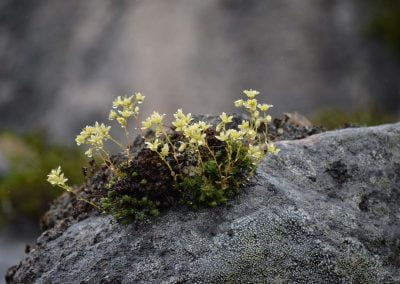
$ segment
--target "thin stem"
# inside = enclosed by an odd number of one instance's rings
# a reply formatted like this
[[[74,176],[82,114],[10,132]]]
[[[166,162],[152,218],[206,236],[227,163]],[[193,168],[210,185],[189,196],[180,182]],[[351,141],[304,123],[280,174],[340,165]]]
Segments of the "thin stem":
[[[100,206],[99,206],[93,202],[90,201],[82,197],[79,197],[77,193],[74,192],[70,186],[64,185],[59,185],[59,187],[60,187],[67,191],[68,192],[69,192],[73,194],[77,197],[78,200],[83,201],[95,207],[99,210],[101,210]]]
[[[165,164],[166,164],[170,171],[172,176],[173,176],[175,181],[176,181],[177,178],[176,175],[171,166],[161,154],[160,152],[156,151],[157,153]]]
[[[174,144],[173,144],[164,128],[162,128],[163,133],[165,136],[168,143],[171,147],[173,152],[173,156],[178,166],[180,167],[180,164],[178,159],[177,156]]]
[[[114,139],[114,138],[110,136],[109,139],[117,145],[124,151],[126,150],[126,147],[125,147],[120,143]]]
[[[142,128],[141,129],[140,124],[139,113],[136,117],[135,115],[135,119],[137,126],[138,124],[138,127],[134,129],[139,129],[140,133],[142,137],[143,138],[144,138],[144,134]]]
[[[218,162],[215,155],[214,151],[212,151],[212,150],[209,146],[206,140],[206,144],[205,142],[206,147],[210,153],[214,160],[217,166],[221,181],[223,177],[221,170],[221,166]]]
[[[128,129],[127,131],[128,125],[128,121],[126,118],[126,124],[124,128],[125,135],[126,137],[128,147],[130,144],[130,135]]]
[[[106,162],[104,163],[108,162],[111,166],[112,170],[113,168],[114,170],[115,166],[109,157],[110,157],[109,153],[102,148],[98,149],[100,150],[105,154],[105,158],[104,159],[103,155],[101,155],[103,159]]]
[[[202,157],[201,158],[201,154],[198,146],[196,143],[196,150],[198,154],[198,160],[201,166],[202,172],[203,173],[205,168]]]
[[[95,149],[97,154],[98,154],[98,156],[102,159],[105,164],[107,164],[107,160],[106,159],[101,153],[100,151],[99,153],[99,149]]]
[[[238,161],[240,152],[241,151],[242,143],[243,142],[239,143],[239,146],[237,150],[235,159],[233,164],[234,164]]]
[[[229,142],[229,141],[226,142],[227,148],[228,164],[228,166],[225,171],[225,175],[228,175],[229,171],[230,173],[231,167],[231,160],[232,156],[231,158],[232,152],[231,146]]]

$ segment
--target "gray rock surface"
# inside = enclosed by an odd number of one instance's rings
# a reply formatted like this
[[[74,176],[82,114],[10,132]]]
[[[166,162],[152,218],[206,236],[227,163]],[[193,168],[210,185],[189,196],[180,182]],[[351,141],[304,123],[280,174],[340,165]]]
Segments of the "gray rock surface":
[[[58,225],[42,234],[37,245],[20,264],[9,271],[9,283],[400,283],[400,123],[376,127],[347,129],[319,134],[301,140],[278,142],[281,154],[268,157],[264,160],[250,186],[228,206],[194,211],[182,208],[174,208],[144,225],[121,225],[108,216],[91,216],[70,226]]]

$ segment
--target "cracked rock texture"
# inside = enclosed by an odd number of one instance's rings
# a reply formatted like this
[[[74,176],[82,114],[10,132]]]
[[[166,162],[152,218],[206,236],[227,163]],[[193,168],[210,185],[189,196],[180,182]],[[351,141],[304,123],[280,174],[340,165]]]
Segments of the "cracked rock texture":
[[[229,206],[193,211],[183,208],[173,208],[147,224],[137,225],[120,225],[109,216],[93,215],[67,226],[57,225],[42,234],[36,246],[19,265],[10,269],[7,279],[9,283],[400,283],[400,124],[366,128],[355,128],[322,133],[300,140],[279,142],[280,155],[268,157],[264,160],[252,182]]]

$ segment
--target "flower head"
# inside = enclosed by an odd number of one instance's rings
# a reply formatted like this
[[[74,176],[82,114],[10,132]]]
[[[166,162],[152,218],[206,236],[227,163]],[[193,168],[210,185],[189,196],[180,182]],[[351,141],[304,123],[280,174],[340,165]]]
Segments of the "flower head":
[[[103,148],[103,144],[105,140],[109,139],[111,137],[109,133],[111,127],[107,126],[103,123],[99,124],[97,121],[94,126],[86,126],[76,138],[75,140],[78,146],[83,144],[87,144],[93,148],[98,149],[99,149]],[[88,157],[92,157],[92,151],[86,151],[85,153]]]
[[[157,132],[159,132],[161,127],[162,127],[163,121],[165,114],[161,115],[157,112],[154,111],[151,115],[150,117],[149,117],[144,121],[142,123],[143,126],[142,129],[148,129],[152,127],[153,125],[157,127]]]
[[[244,106],[250,111],[252,112],[256,111],[257,105],[257,100],[255,99],[250,99],[244,102]]]
[[[169,153],[169,146],[166,142],[162,148],[160,154],[164,157],[166,157]]]
[[[113,108],[117,108],[122,106],[124,105],[124,101],[121,96],[118,96],[113,102]]]
[[[146,96],[144,96],[139,92],[138,91],[135,95],[136,102],[140,104],[144,101],[145,97]]]
[[[248,90],[244,90],[243,92],[247,97],[251,99],[258,95],[259,93],[259,92],[255,90],[250,89]]]
[[[269,108],[273,107],[273,105],[263,104],[258,104],[258,108],[262,111],[265,112],[269,110]]]
[[[217,139],[223,142],[227,141],[229,137],[228,133],[225,131],[221,131],[223,132],[220,132],[218,136],[215,136]]]
[[[158,146],[159,148],[160,143],[158,139],[156,139],[152,142],[145,142],[145,143],[147,146],[147,148],[153,151],[158,151]]]
[[[226,124],[232,122],[233,116],[229,116],[224,112],[219,116],[220,118],[222,123]]]
[[[57,169],[52,169],[50,173],[46,176],[48,176],[47,180],[51,185],[56,186],[56,185],[59,186],[65,187],[68,180],[64,175],[61,170],[61,169],[60,165]]]
[[[127,109],[123,109],[125,110],[119,111],[119,113],[120,115],[125,118],[128,118],[134,115],[135,113],[134,111]]]
[[[165,115],[166,114],[161,115],[157,112],[154,111],[150,117],[150,119],[152,123],[153,124],[157,125],[161,125],[163,121],[163,119]]]
[[[179,148],[178,149],[179,153],[180,152],[186,151],[185,150],[187,146],[187,144],[183,142],[181,142],[181,144]]]
[[[191,115],[190,113],[186,115],[182,112],[182,109],[178,109],[176,113],[174,114],[175,120],[176,121],[172,122],[173,126],[174,126],[176,131],[183,131],[185,127],[187,127],[192,120]]]
[[[280,149],[276,148],[276,146],[274,144],[270,143],[266,145],[268,146],[267,147],[268,153],[274,154],[278,154],[280,151]]]
[[[241,99],[237,100],[234,102],[235,107],[239,107],[243,106],[244,101]]]
[[[206,135],[203,131],[209,127],[205,122],[199,122],[188,126],[185,128],[183,133],[186,138],[190,140],[188,141],[193,144],[196,144],[200,146],[205,144],[205,139]]]
[[[249,145],[248,152],[247,154],[252,161],[253,159],[253,162],[257,163],[263,158],[264,154],[264,153],[260,148],[259,146]]]
[[[109,114],[109,120],[114,120],[118,118],[119,117],[116,111],[112,110],[111,110]]]
[[[237,127],[241,130],[246,132],[247,131],[250,129],[250,125],[249,121],[243,120],[241,124]]]

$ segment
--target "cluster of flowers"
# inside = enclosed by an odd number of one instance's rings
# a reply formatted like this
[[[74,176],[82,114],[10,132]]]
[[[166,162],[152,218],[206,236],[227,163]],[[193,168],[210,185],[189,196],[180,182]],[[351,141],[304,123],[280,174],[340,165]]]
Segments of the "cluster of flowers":
[[[138,118],[139,113],[140,109],[139,105],[142,104],[145,98],[141,93],[137,93],[129,97],[124,97],[118,96],[116,100],[114,100],[113,105],[114,109],[110,111],[109,120],[115,120],[119,123],[122,128],[127,129],[128,125],[128,119],[132,117]]]
[[[48,175],[47,181],[53,186],[57,186],[65,190],[66,191],[71,193],[77,195],[73,190],[71,186],[70,186],[66,183],[69,179],[65,178],[64,173],[63,174],[60,165],[57,169],[52,169],[50,173]],[[91,201],[81,197],[82,196],[77,196],[77,199],[81,201],[85,202],[95,207],[100,210],[102,209],[96,204],[92,202]]]
[[[259,92],[251,89],[243,91],[247,98],[245,101],[241,99],[234,102],[236,107],[244,107],[249,114],[250,120],[243,120],[237,129],[227,129],[227,125],[232,122],[233,116],[229,116],[224,111],[219,117],[221,122],[216,127],[217,139],[225,143],[229,166],[225,167],[225,172],[220,172],[220,176],[222,184],[229,177],[229,173],[238,160],[238,148],[246,148],[248,157],[252,160],[253,164],[257,165],[267,153],[276,154],[280,151],[273,144],[268,142],[267,133],[267,125],[271,122],[272,118],[266,112],[273,106],[266,104],[259,104],[256,98]],[[164,129],[163,124],[164,115],[154,112],[143,124],[144,129],[154,129],[157,137],[152,141],[146,142],[148,148],[158,153],[162,159],[171,170],[171,175],[175,175],[170,164],[165,158],[171,153],[175,156],[177,152],[188,152],[192,154],[197,154],[199,158],[199,167],[205,164],[200,154],[201,148],[205,147],[210,153],[218,167],[220,171],[223,163],[215,158],[216,154],[207,143],[206,136],[206,131],[212,126],[203,121],[192,123],[192,119],[191,114],[184,114],[181,108],[174,115],[175,121],[171,122],[176,131],[183,133],[184,140],[179,142],[179,147],[172,143]],[[262,125],[264,129],[261,136],[259,130]],[[164,138],[160,140],[160,135]],[[202,167],[199,172],[203,172]],[[236,157],[232,156],[236,153]]]
[[[191,174],[186,171],[176,169],[176,165],[180,166],[182,157],[195,157],[196,162],[191,168],[197,176],[203,177],[206,192],[211,187],[218,188],[219,195],[232,184],[231,180],[235,178],[232,173],[237,172],[237,168],[245,164],[242,160],[251,161],[251,168],[255,169],[265,155],[269,153],[276,154],[280,151],[273,144],[268,142],[267,131],[267,126],[271,121],[271,116],[267,114],[272,105],[258,103],[256,97],[260,92],[251,89],[242,91],[247,98],[234,101],[235,107],[243,107],[249,115],[249,119],[241,122],[237,129],[230,127],[234,117],[229,115],[224,112],[219,116],[220,122],[215,128],[204,121],[194,121],[190,113],[186,114],[180,109],[174,114],[173,133],[178,133],[179,140],[173,139],[170,131],[164,125],[165,114],[154,112],[146,119],[142,123],[141,131],[150,129],[154,131],[154,137],[145,143],[147,148],[156,153],[168,168],[176,183],[182,181]],[[139,121],[140,106],[143,102],[145,97],[139,92],[131,96],[117,97],[113,102],[113,108],[110,112],[109,119],[114,120],[125,130],[128,145],[124,146],[113,138],[110,134],[111,127],[96,122],[94,126],[86,126],[76,138],[77,145],[86,145],[90,148],[84,153],[91,158],[96,154],[113,170],[114,166],[110,158],[110,154],[104,149],[104,142],[110,140],[122,148],[129,155],[128,147],[130,143],[129,139],[128,122],[130,118],[136,119],[136,125]],[[51,171],[47,179],[52,185],[56,185],[68,191],[73,192],[71,187],[66,184],[67,180],[59,167]],[[213,131],[215,137],[223,147],[223,150],[218,150],[209,143],[207,137],[209,131]],[[205,177],[206,169],[210,164],[215,165],[218,180],[209,180],[216,177]]]

